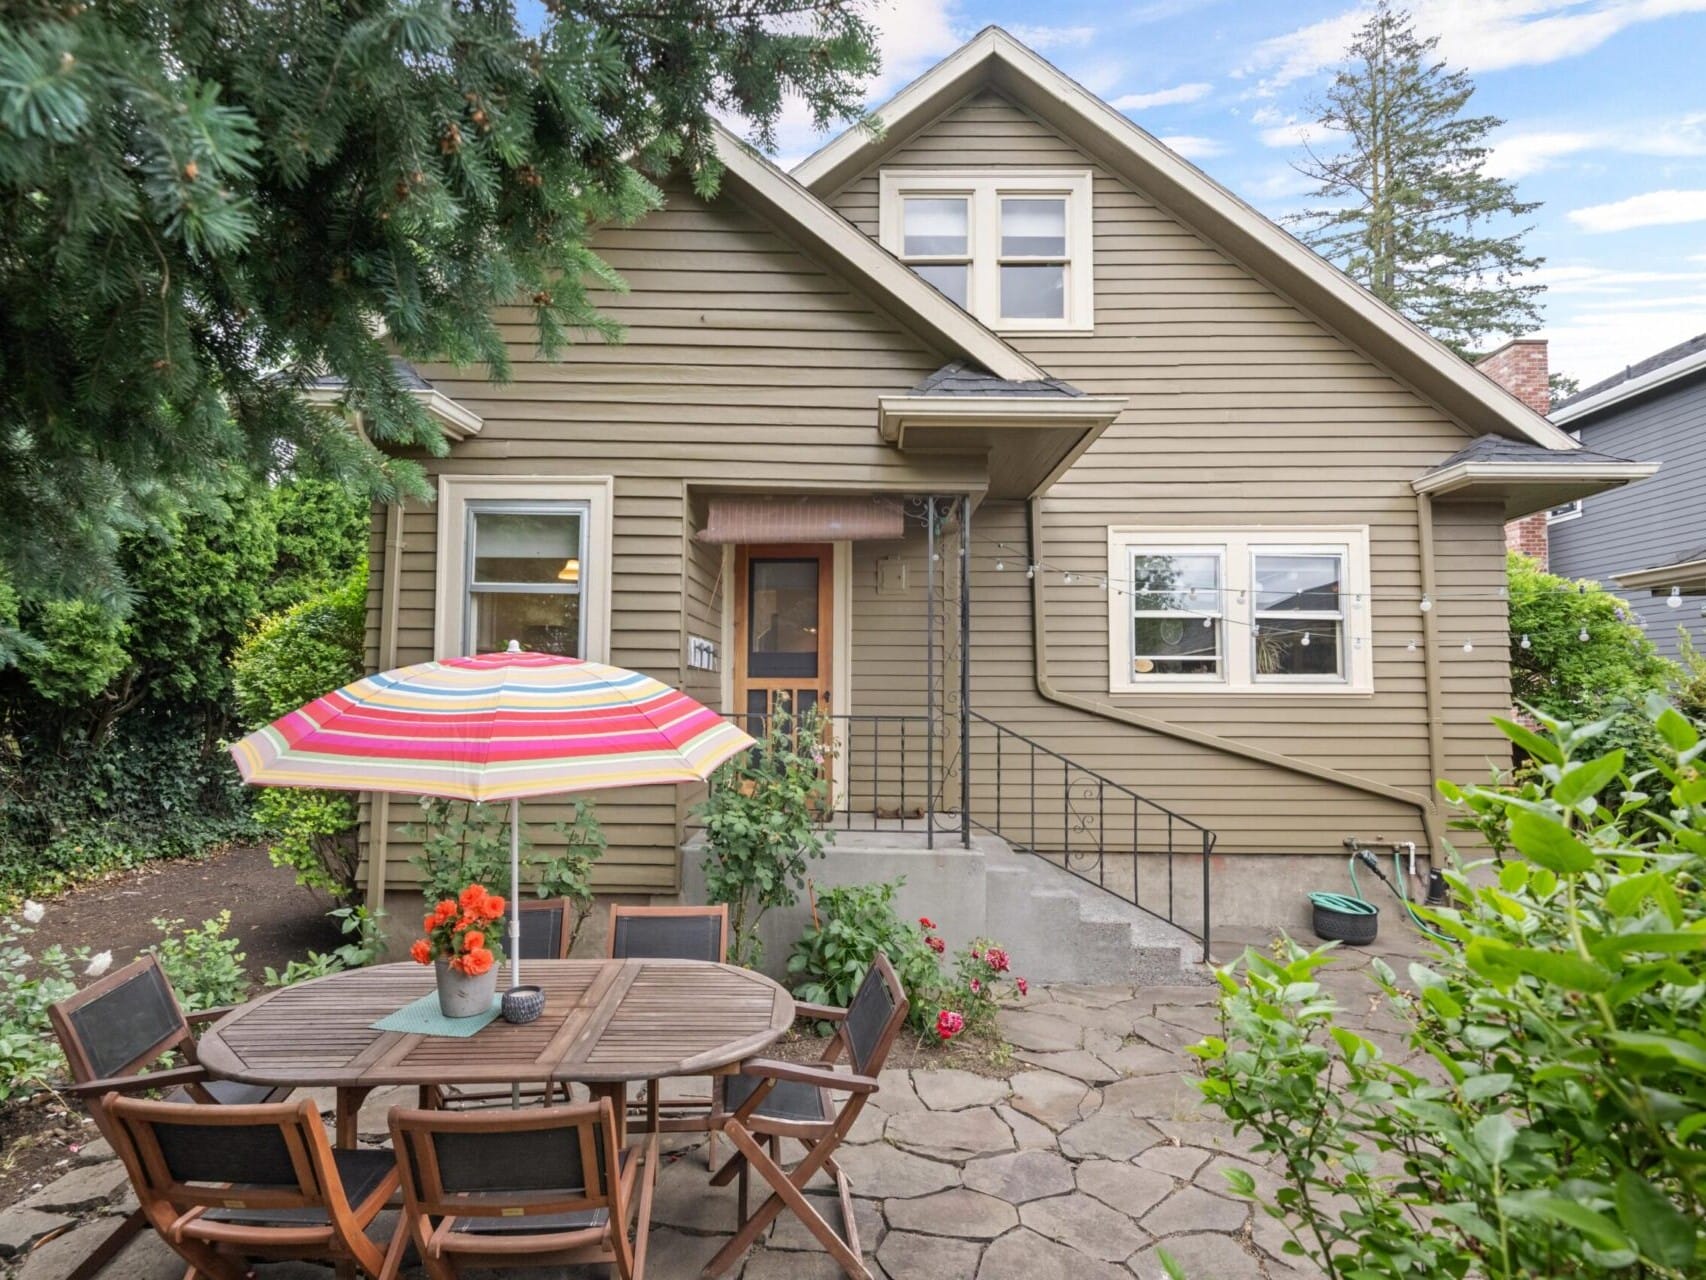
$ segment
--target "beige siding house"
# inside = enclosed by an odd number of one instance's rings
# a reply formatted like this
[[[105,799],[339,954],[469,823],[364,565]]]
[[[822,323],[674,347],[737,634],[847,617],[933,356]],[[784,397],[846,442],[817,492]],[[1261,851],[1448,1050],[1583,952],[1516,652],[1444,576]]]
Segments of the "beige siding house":
[[[714,203],[671,188],[664,210],[594,241],[631,290],[602,300],[627,340],[576,346],[560,363],[537,360],[523,311],[507,317],[516,377],[497,387],[476,371],[422,365],[423,394],[438,397],[453,444],[432,466],[438,501],[376,513],[368,661],[376,669],[519,641],[641,669],[735,715],[762,715],[779,692],[835,716],[834,805],[847,879],[866,845],[957,847],[995,839],[1055,861],[1201,937],[1203,863],[1216,920],[1256,924],[1296,919],[1304,887],[1338,884],[1346,837],[1414,844],[1424,860],[1442,848],[1434,778],[1479,777],[1504,753],[1489,717],[1509,706],[1502,531],[1505,518],[1634,479],[1651,470],[1592,454],[1388,310],[1196,169],[998,29],[988,29],[881,109],[885,133],[849,132],[787,175],[725,136],[728,175]],[[607,893],[692,894],[690,794],[641,790],[599,797],[611,849],[597,874]],[[371,891],[409,887],[408,806],[375,798],[362,833]],[[529,805],[535,835],[567,806]]]

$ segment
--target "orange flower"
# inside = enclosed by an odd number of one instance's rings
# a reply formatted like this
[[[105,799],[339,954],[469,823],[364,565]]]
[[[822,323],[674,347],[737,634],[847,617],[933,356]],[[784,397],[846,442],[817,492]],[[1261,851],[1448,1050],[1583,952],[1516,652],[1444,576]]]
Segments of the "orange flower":
[[[485,934],[477,930],[471,930],[463,935],[463,948],[470,952],[484,948],[485,944]]]
[[[457,902],[452,899],[443,899],[436,906],[433,914],[434,924],[442,924],[448,921],[457,913]]]
[[[484,887],[478,884],[470,884],[459,894],[459,904],[466,911],[470,911],[485,898],[487,892]]]
[[[506,908],[506,903],[503,897],[495,895],[489,895],[481,906],[481,913],[486,920],[494,920],[503,916]]]
[[[434,914],[429,914],[423,918],[422,928],[424,932],[431,932],[439,922]]]
[[[452,962],[453,966],[458,967],[461,972],[470,976],[481,976],[492,968],[494,961],[493,952],[484,948],[479,948],[468,952]]]
[[[432,963],[433,957],[432,947],[427,939],[422,938],[415,941],[411,947],[411,955],[415,962],[424,965]]]

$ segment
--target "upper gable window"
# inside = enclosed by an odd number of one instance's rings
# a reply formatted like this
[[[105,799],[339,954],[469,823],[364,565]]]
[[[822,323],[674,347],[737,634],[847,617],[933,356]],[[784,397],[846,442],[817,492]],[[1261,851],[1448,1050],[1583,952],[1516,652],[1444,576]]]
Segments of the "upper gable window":
[[[1085,171],[1006,170],[990,171],[888,169],[881,174],[881,242],[935,288],[989,326],[1001,332],[1088,330],[1092,323],[1091,176]]]

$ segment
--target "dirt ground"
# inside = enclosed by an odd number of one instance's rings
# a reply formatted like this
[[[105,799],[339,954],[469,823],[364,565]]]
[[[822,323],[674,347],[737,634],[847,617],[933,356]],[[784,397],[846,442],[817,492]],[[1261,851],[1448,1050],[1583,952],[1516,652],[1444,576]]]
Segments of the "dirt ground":
[[[262,847],[239,847],[206,858],[154,864],[81,887],[44,902],[48,912],[29,941],[33,950],[51,944],[113,951],[115,968],[127,963],[161,937],[152,921],[158,917],[195,924],[228,908],[232,914],[230,934],[240,939],[253,989],[260,989],[265,966],[279,968],[311,949],[326,951],[341,941],[336,922],[325,917],[331,903],[297,886],[291,871],[274,867]],[[0,1206],[11,1204],[73,1163],[77,1149],[98,1137],[77,1108],[68,1106],[49,1093],[24,1103],[0,1107]]]

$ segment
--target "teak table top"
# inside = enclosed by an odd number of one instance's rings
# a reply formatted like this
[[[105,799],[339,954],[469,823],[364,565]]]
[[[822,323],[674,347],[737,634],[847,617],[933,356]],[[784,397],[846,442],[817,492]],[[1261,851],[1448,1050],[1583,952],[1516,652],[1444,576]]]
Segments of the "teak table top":
[[[779,985],[760,974],[728,965],[666,960],[555,960],[522,962],[522,982],[543,987],[547,1006],[537,1022],[516,1026],[497,1019],[467,1039],[376,1031],[370,1024],[435,988],[433,969],[408,962],[342,972],[274,992],[232,1012],[212,1026],[197,1045],[198,1060],[213,1075],[255,1084],[367,1088],[400,1085],[568,1081],[608,1083],[717,1072],[752,1056],[782,1037],[794,1018],[794,1001]]]

